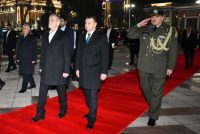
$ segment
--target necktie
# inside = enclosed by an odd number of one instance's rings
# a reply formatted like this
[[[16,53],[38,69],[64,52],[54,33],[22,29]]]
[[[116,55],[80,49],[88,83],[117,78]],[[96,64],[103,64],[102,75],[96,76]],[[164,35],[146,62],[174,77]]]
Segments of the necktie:
[[[88,34],[88,36],[86,40],[87,45],[88,44],[91,37],[91,34]]]
[[[153,28],[154,33],[157,29],[157,27],[155,25]]]

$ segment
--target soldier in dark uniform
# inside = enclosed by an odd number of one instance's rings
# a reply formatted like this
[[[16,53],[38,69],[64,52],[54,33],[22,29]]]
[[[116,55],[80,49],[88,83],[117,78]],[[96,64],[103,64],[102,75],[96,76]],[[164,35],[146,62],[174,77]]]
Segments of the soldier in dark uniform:
[[[147,124],[149,126],[154,126],[159,117],[161,106],[163,89],[166,79],[166,75],[169,76],[171,75],[175,67],[177,56],[178,51],[177,32],[175,28],[164,23],[163,24],[164,16],[164,11],[156,7],[152,12],[151,17],[144,20],[139,23],[130,30],[128,34],[128,38],[133,39],[140,38],[140,44],[139,57],[137,66],[139,70],[140,82],[141,87],[143,91],[145,98],[149,106],[149,120]],[[151,25],[147,25],[150,21]]]

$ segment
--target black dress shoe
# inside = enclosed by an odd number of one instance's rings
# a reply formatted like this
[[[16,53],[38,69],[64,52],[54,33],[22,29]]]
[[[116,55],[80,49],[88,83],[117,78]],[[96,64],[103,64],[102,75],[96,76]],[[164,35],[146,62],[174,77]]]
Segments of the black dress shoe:
[[[22,89],[19,91],[17,92],[19,93],[23,93],[27,91],[23,89]]]
[[[66,112],[61,112],[59,113],[58,113],[57,117],[59,118],[63,118],[66,114]]]
[[[5,84],[4,80],[3,82],[2,80],[0,83],[0,89],[2,89]]]
[[[26,88],[29,89],[36,88],[35,84],[34,86],[30,86]]]
[[[42,114],[38,114],[33,118],[32,119],[33,122],[37,122],[37,121],[45,119],[45,112],[46,114],[45,110]]]
[[[88,129],[92,129],[94,127],[94,123],[88,123],[86,127]]]
[[[8,69],[4,72],[10,72],[10,69]]]
[[[147,124],[149,126],[153,126],[151,127],[155,126],[156,120],[151,118],[149,118],[149,120]]]

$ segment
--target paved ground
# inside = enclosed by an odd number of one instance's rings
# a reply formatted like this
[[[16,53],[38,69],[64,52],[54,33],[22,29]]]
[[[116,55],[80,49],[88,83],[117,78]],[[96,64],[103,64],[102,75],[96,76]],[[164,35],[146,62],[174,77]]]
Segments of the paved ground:
[[[147,134],[145,133],[152,134],[179,134],[177,133],[186,134],[200,134],[200,69],[194,76],[189,79],[179,86],[165,97],[164,96],[162,107],[161,116],[157,122],[156,127],[147,127],[146,125],[148,118],[146,113],[133,122],[124,130],[123,134]],[[7,73],[5,73],[6,67],[6,62],[4,62],[1,68],[1,72],[0,77],[7,83],[0,92],[0,114],[6,113],[13,110],[29,105],[36,102],[38,98],[39,88],[39,82],[40,78],[38,72],[38,64],[36,67],[34,76],[37,86],[36,88],[29,90],[25,93],[21,94],[17,93],[21,88],[22,78],[18,74],[17,70]],[[113,76],[130,71],[131,69],[135,69],[135,66],[130,66],[126,64],[129,62],[129,50],[125,47],[119,47],[115,52],[114,61],[113,65],[112,70],[109,71],[109,77]],[[57,92],[55,90],[51,90],[47,93],[49,98],[57,96]],[[68,91],[73,91],[78,85],[78,83],[73,81],[70,86],[70,90]]]

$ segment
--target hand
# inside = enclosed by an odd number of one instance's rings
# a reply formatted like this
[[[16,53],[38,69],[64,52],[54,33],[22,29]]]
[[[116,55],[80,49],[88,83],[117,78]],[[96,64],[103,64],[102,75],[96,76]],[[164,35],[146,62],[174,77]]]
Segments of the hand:
[[[37,61],[32,61],[32,64],[35,64],[36,62]]]
[[[146,26],[151,19],[152,18],[148,18],[138,23],[137,26],[140,27]]]
[[[78,70],[76,70],[76,74],[79,79],[80,73],[80,71]]]
[[[39,69],[40,74],[42,71],[42,69]]]
[[[167,69],[167,76],[171,76],[171,75],[173,72],[173,70]]]
[[[107,75],[105,74],[101,74],[100,78],[103,82],[107,77]]]
[[[17,63],[19,63],[19,60],[16,60]]]
[[[63,73],[63,77],[66,78],[70,75],[67,73]]]
[[[12,49],[13,52],[15,52],[15,49]]]

